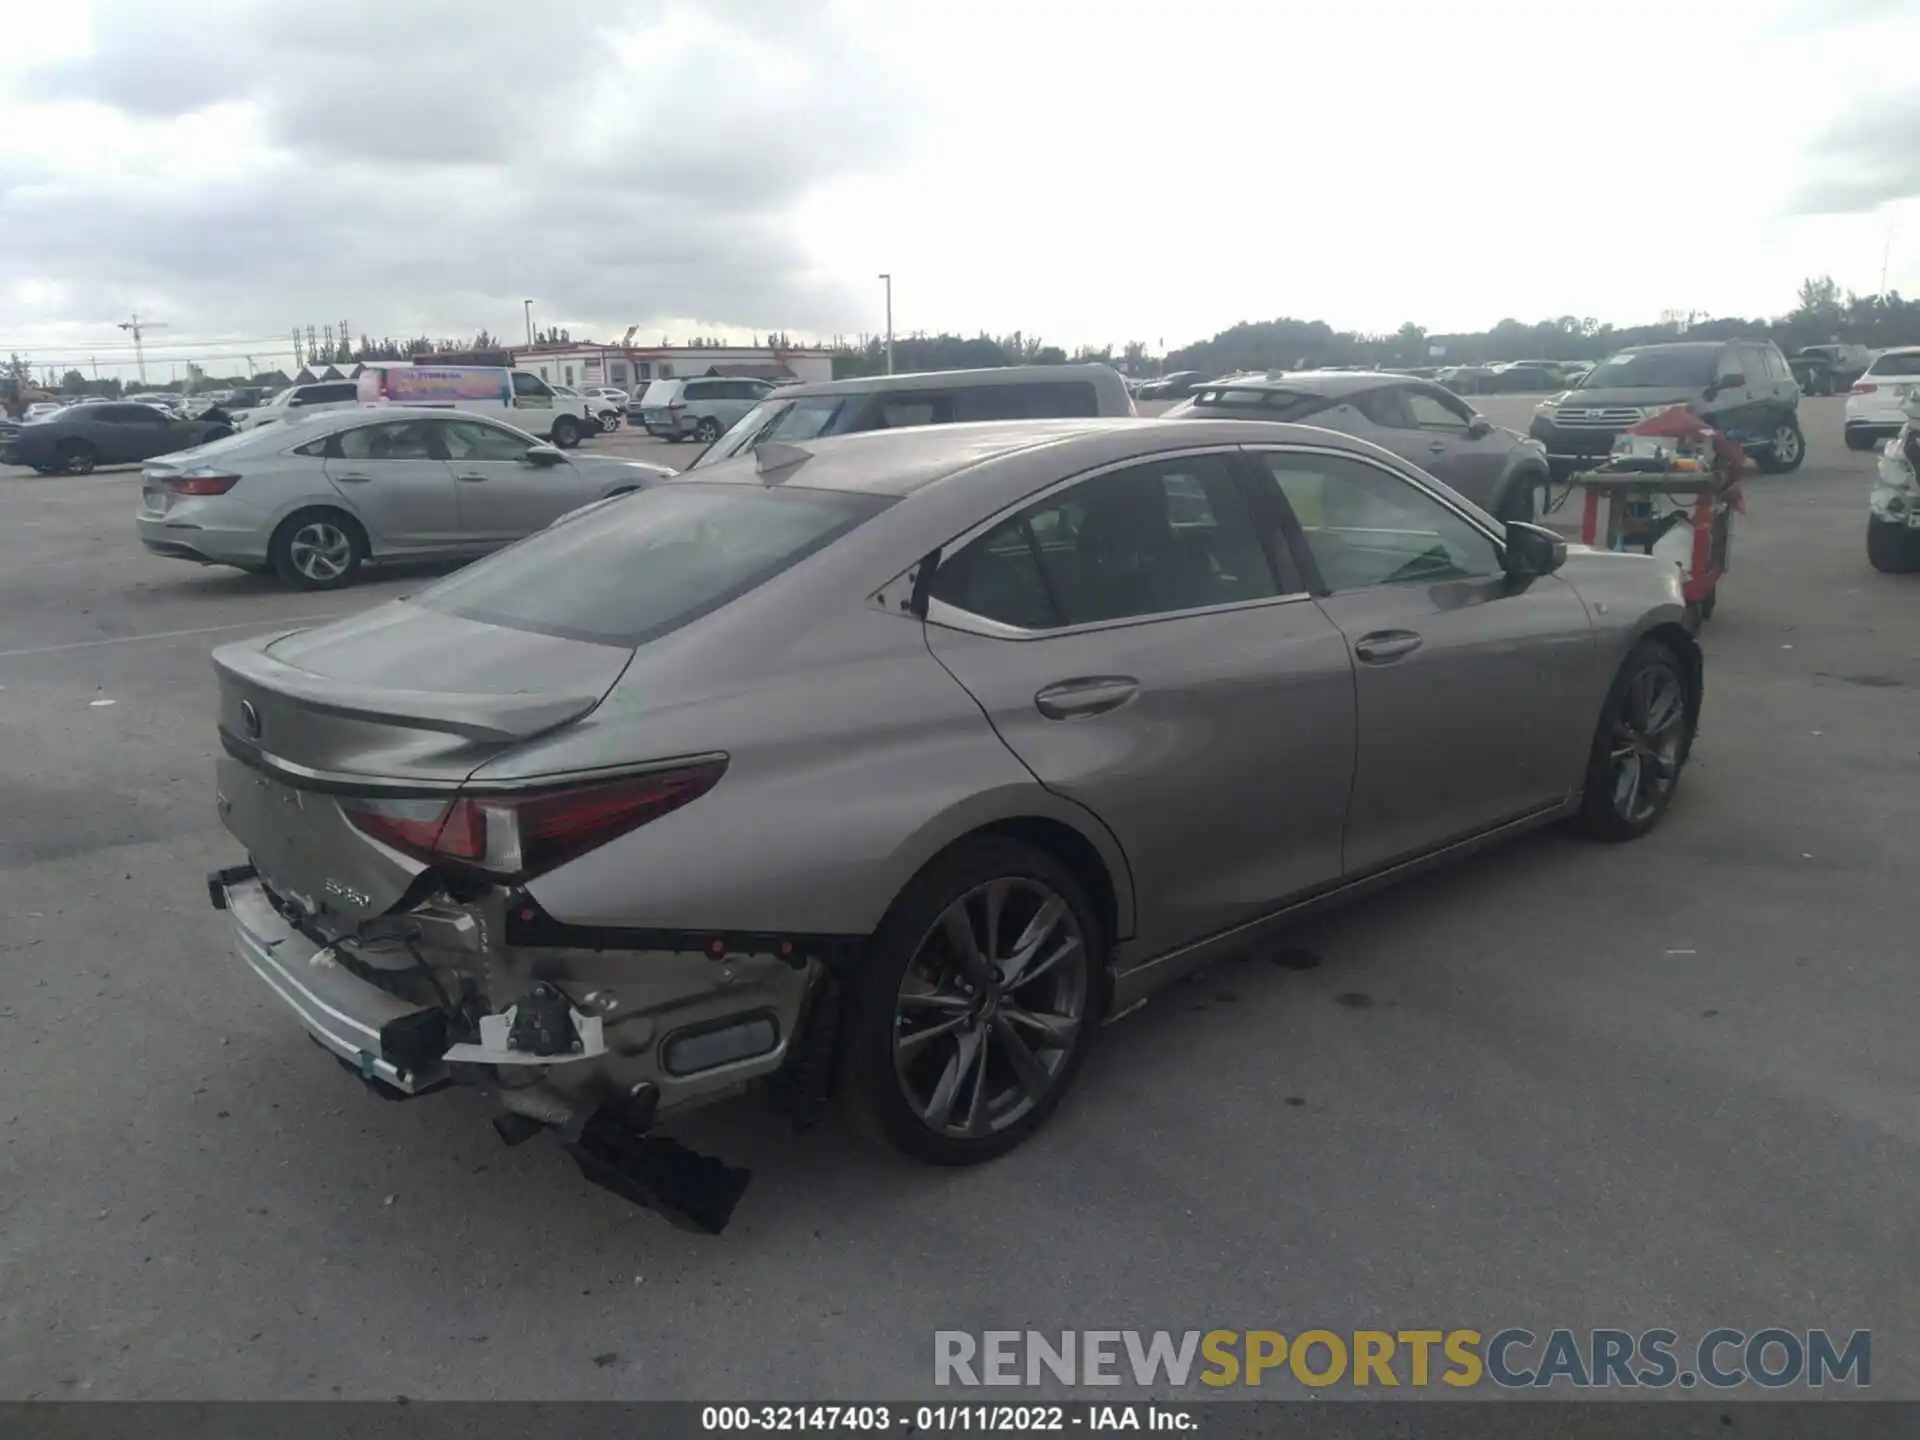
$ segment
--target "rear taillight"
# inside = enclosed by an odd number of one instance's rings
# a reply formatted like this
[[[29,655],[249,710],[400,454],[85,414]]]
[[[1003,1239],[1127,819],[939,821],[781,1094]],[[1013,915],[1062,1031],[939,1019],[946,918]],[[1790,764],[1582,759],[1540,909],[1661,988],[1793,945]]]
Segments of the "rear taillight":
[[[1876,392],[1878,388],[1876,384],[1865,382],[1857,382],[1850,387],[1850,394],[1871,394]]]
[[[357,830],[412,857],[451,869],[478,872],[505,883],[528,880],[694,800],[712,788],[727,768],[722,760],[616,779],[495,795],[464,795],[451,799],[341,799],[340,810]]]
[[[203,468],[164,477],[160,483],[171,493],[184,496],[213,496],[227,494],[243,477],[232,473]]]

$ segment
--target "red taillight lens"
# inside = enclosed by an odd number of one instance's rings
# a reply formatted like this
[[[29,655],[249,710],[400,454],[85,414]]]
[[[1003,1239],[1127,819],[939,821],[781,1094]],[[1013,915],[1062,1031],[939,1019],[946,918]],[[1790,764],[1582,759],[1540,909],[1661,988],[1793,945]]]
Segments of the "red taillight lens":
[[[242,478],[236,474],[208,471],[196,471],[167,477],[161,481],[165,488],[176,495],[189,496],[214,496],[228,493]]]
[[[1876,392],[1878,388],[1876,384],[1864,382],[1857,382],[1850,387],[1850,394],[1871,394]]]
[[[452,800],[341,800],[341,811],[360,832],[428,863],[480,872],[501,881],[522,881],[551,869],[699,797],[715,785],[726,768],[724,760],[616,779],[501,795],[464,795]]]

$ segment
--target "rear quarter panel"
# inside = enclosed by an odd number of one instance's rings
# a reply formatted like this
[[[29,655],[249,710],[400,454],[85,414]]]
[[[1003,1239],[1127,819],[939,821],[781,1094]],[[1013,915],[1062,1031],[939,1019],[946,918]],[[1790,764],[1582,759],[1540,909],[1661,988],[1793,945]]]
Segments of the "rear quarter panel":
[[[970,696],[931,656],[919,621],[858,606],[796,645],[760,657],[759,674],[732,673],[702,685],[675,646],[641,657],[597,712],[560,735],[479,773],[477,781],[505,771],[545,772],[722,751],[730,764],[720,783],[701,799],[528,884],[529,893],[555,918],[572,924],[642,928],[727,928],[837,935],[869,935],[913,875],[956,838],[997,821],[1036,815],[1074,827],[1104,857],[1119,903],[1122,930],[1130,929],[1131,901],[1125,866],[1114,840],[1089,813],[1043,789],[997,737]]]

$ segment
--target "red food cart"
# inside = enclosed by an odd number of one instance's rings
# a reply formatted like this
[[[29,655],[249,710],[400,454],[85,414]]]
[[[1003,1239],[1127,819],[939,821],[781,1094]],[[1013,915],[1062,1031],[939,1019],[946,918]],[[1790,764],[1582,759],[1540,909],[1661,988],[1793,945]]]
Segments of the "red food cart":
[[[1743,450],[1724,434],[1681,406],[1648,418],[1622,438],[1614,456],[1598,468],[1574,475],[1571,483],[1583,492],[1580,543],[1614,550],[1635,549],[1672,555],[1682,568],[1682,586],[1690,622],[1696,627],[1711,616],[1717,604],[1717,585],[1729,567],[1732,515],[1745,507],[1740,485],[1747,463]],[[1686,536],[1674,535],[1682,523],[1690,529]]]

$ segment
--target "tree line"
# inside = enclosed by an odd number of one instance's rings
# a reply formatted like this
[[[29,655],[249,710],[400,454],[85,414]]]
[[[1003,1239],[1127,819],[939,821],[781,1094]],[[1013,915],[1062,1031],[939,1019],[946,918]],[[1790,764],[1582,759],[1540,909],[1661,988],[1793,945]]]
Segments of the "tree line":
[[[1324,321],[1287,318],[1240,323],[1215,335],[1155,357],[1142,340],[1114,346],[1066,348],[1020,330],[1001,335],[914,332],[893,337],[893,369],[903,373],[1027,364],[1106,363],[1136,376],[1191,370],[1222,375],[1233,371],[1359,365],[1456,365],[1508,360],[1593,360],[1627,347],[1679,339],[1770,338],[1789,354],[1807,345],[1840,342],[1879,348],[1920,344],[1920,299],[1907,299],[1895,291],[1872,296],[1845,291],[1829,276],[1803,280],[1791,312],[1770,318],[1670,315],[1657,324],[1622,327],[1571,314],[1531,323],[1509,318],[1479,332],[1430,332],[1412,321],[1387,334],[1338,330]],[[467,339],[425,336],[338,341],[327,354],[307,357],[307,364],[410,359],[426,354],[509,350],[512,345],[483,328]],[[832,355],[835,378],[885,373],[888,342],[881,336],[835,337],[823,347]],[[190,365],[184,384],[154,385],[158,390],[288,383],[289,375],[278,370],[256,375],[209,376]],[[115,379],[93,380],[70,368],[59,387],[68,394],[120,394],[130,387]],[[794,349],[793,337],[778,332],[747,338],[750,344]],[[537,343],[573,344],[569,329],[537,331]],[[721,337],[701,336],[679,342],[686,348],[719,348],[731,342]],[[32,383],[27,363],[14,355],[4,369],[23,383]]]

